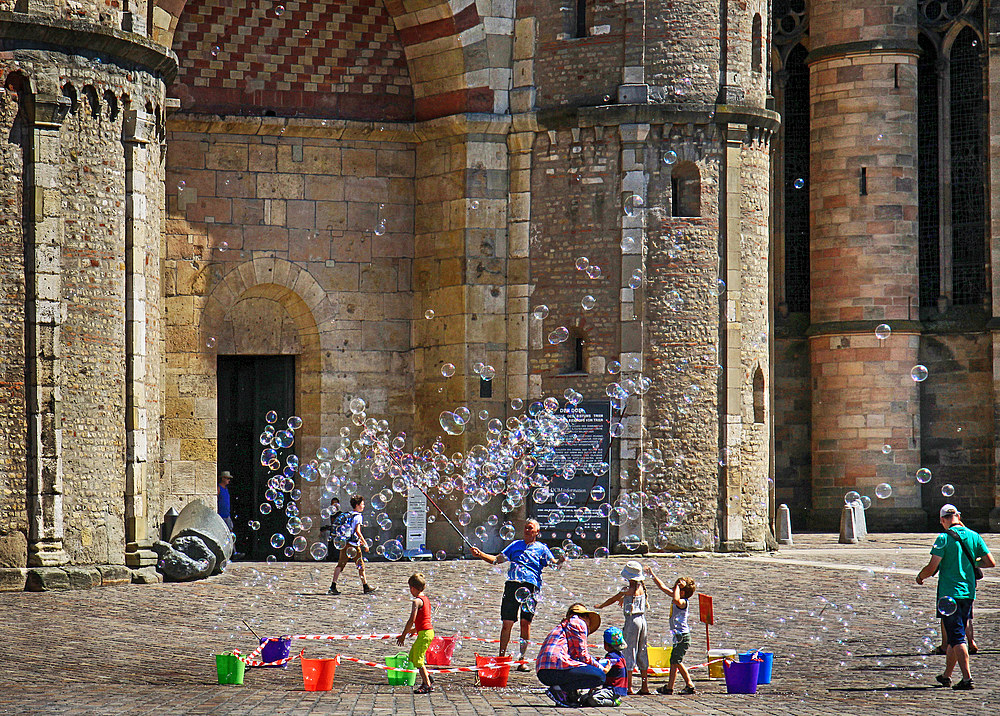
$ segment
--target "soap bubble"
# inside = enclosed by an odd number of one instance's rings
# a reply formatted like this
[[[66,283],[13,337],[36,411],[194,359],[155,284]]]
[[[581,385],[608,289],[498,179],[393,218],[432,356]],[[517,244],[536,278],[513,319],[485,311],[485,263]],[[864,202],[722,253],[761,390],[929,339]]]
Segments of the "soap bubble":
[[[468,423],[471,417],[471,411],[465,406],[461,406],[454,411],[455,416],[464,424]]]
[[[294,537],[292,544],[292,548],[294,552],[304,552],[307,546],[307,541],[305,537],[301,535]]]
[[[383,546],[384,548],[384,556],[391,561],[397,561],[403,557],[403,547],[399,540],[394,539],[385,542]]]
[[[875,330],[875,335],[877,339],[882,340],[886,340],[891,334],[891,327],[887,324],[883,323],[878,325]]]
[[[937,603],[937,610],[940,617],[947,617],[953,615],[957,610],[957,603],[955,599],[949,596],[944,596],[939,599]]]
[[[584,310],[592,310],[596,304],[596,300],[593,296],[588,294],[583,297],[581,301],[581,304]]]
[[[633,217],[644,208],[644,199],[640,196],[635,194],[631,194],[623,201],[623,210],[626,216]]]
[[[922,382],[926,380],[929,374],[928,369],[923,365],[919,364],[912,367],[910,372],[910,376],[914,382]]]
[[[285,7],[282,5],[277,5],[274,9],[274,14],[279,17],[283,15],[285,11]]]
[[[518,588],[515,592],[515,597],[516,601],[523,604],[526,601],[532,597],[532,590],[525,586],[523,586]]]
[[[672,165],[676,163],[678,157],[676,152],[672,150],[668,150],[668,151],[664,153],[663,160],[666,165]]]
[[[551,332],[548,337],[549,343],[554,345],[565,342],[569,336],[569,332],[567,328],[560,326]]]
[[[456,367],[451,363],[444,363],[441,368],[441,375],[447,378],[451,377],[456,373]]]
[[[929,482],[932,478],[932,473],[930,469],[925,468],[921,468],[916,471],[916,478],[917,482],[921,484],[925,484]]]
[[[328,556],[328,547],[325,543],[317,542],[310,547],[310,554],[315,561],[322,561]]]
[[[216,58],[221,50],[222,49],[218,46],[213,46],[212,50],[211,51],[211,55]]]
[[[860,499],[860,494],[856,491],[851,490],[847,492],[844,497],[845,504],[850,504]]]
[[[884,455],[888,455],[892,453],[892,446],[889,444],[884,444],[881,449],[881,451]]]
[[[805,185],[805,179],[800,177],[795,179],[792,186],[796,189],[802,189]]]
[[[475,535],[481,542],[485,542],[488,538],[488,532],[485,526],[479,525],[475,530]]]
[[[259,530],[261,526],[259,521],[255,520],[251,520],[248,522],[248,526],[254,531],[255,531]]]
[[[721,278],[716,280],[715,284],[712,288],[711,293],[715,296],[722,296],[725,292],[727,288],[726,282]]]
[[[510,402],[511,408],[516,411],[520,411],[523,407],[523,400],[520,398],[513,398]]]
[[[303,422],[301,417],[295,416],[290,416],[286,422],[288,428],[292,430],[296,430],[302,427]]]
[[[443,411],[439,417],[439,422],[443,430],[450,435],[459,435],[463,433],[465,429],[465,423],[460,420],[456,414],[449,411]]]
[[[634,250],[636,246],[636,240],[631,236],[625,235],[620,242],[621,250],[626,253]]]
[[[568,493],[562,492],[557,494],[555,498],[555,503],[561,508],[565,508],[570,504],[572,500],[571,496]]]
[[[215,347],[217,343],[217,340],[215,336],[209,336],[206,340],[206,347],[210,348],[210,349]]]
[[[949,484],[944,484],[941,489],[941,494],[945,497],[950,497],[954,495],[955,489],[953,485]]]
[[[501,527],[499,533],[500,537],[505,540],[510,540],[514,538],[516,531],[514,525],[508,522]]]
[[[892,488],[890,484],[886,483],[881,483],[876,487],[875,492],[876,497],[880,499],[885,499],[889,498],[892,494]]]
[[[280,533],[276,533],[271,536],[270,542],[271,546],[275,549],[279,549],[284,546],[285,542],[285,535]]]
[[[862,495],[860,499],[861,499],[861,503],[864,510],[869,509],[872,503],[871,498],[866,495]]]
[[[425,311],[424,315],[425,319],[429,320],[434,318],[435,314],[434,310],[430,309],[429,309]]]
[[[459,513],[458,519],[458,523],[463,526],[468,526],[471,522],[471,513],[464,511]]]
[[[594,559],[600,559],[608,557],[610,553],[609,549],[605,547],[600,547],[594,550]]]
[[[582,271],[587,269],[590,265],[589,259],[584,256],[576,259],[575,264],[576,269]]]
[[[593,486],[590,492],[590,497],[593,501],[597,502],[601,502],[604,498],[606,493],[605,489],[602,485],[598,484]]]
[[[272,511],[272,506],[267,503],[262,503],[260,506],[259,511],[264,515],[270,514]]]
[[[607,365],[607,369],[608,373],[614,375],[618,374],[621,370],[621,366],[620,362],[616,360],[611,360]]]
[[[495,376],[496,371],[494,367],[490,365],[486,365],[480,372],[480,377],[485,381],[491,381]]]
[[[267,423],[272,424],[276,422],[278,418],[277,413],[273,410],[266,413],[265,419]]]
[[[532,313],[533,317],[538,320],[544,320],[549,314],[549,309],[547,305],[541,304],[534,309]]]
[[[445,550],[442,549],[435,552],[435,559],[439,561],[443,561],[447,558],[447,554]]]

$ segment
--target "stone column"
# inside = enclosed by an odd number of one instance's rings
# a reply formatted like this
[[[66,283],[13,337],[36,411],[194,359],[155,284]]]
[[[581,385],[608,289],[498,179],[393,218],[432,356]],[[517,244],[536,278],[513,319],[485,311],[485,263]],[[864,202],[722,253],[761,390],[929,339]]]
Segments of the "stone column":
[[[68,563],[69,558],[64,549],[62,436],[61,423],[61,351],[60,331],[65,311],[61,300],[62,224],[58,165],[61,126],[70,108],[70,100],[59,92],[57,79],[54,75],[40,80],[47,88],[34,97],[31,109],[31,157],[25,178],[28,224],[26,228],[26,387],[28,411],[28,503],[29,509],[28,566],[54,566]]]
[[[816,0],[811,7],[810,23],[811,153],[811,325],[813,493],[813,528],[835,528],[848,491],[855,490],[874,499],[868,516],[875,531],[924,527],[919,487],[912,477],[920,464],[920,409],[918,389],[909,372],[918,361],[919,341],[917,195],[917,0]],[[875,487],[884,481],[893,487],[891,499],[875,499]],[[892,336],[881,342],[873,332],[881,322],[892,326]]]
[[[740,461],[743,427],[742,405],[743,371],[743,334],[741,308],[742,290],[742,264],[741,227],[743,215],[742,206],[742,150],[747,131],[747,124],[731,122],[722,125],[724,136],[721,184],[722,196],[719,227],[724,254],[722,258],[727,289],[723,296],[720,332],[720,352],[724,368],[720,400],[721,439],[727,458],[720,467],[720,550],[725,551],[739,551],[744,548],[742,492],[742,481]]]
[[[155,141],[155,116],[141,110],[130,110],[125,113],[123,135],[126,177],[125,236],[126,390],[126,486],[125,503],[126,561],[130,566],[139,567],[155,564],[157,558],[151,547],[148,531],[146,490],[148,455],[147,435],[148,421],[146,391],[146,305],[147,301],[145,275],[146,243],[157,235],[157,227],[150,226],[146,198],[150,179],[147,175],[149,142]]]
[[[992,187],[1000,178],[1000,106],[995,102],[989,102],[987,185]],[[995,469],[1000,463],[1000,421],[993,420],[993,502],[989,517],[990,531],[1000,531],[1000,470]],[[990,229],[988,256],[994,257],[1000,256],[1000,192],[991,190],[988,194],[988,225]],[[989,324],[992,342],[993,404],[994,415],[1000,415],[1000,342],[1000,321],[993,319]],[[988,55],[988,78],[987,89],[989,96],[996,97],[1000,92],[1000,37],[993,32],[989,36]],[[1000,316],[1000,261],[991,260],[989,265],[991,294],[991,316]],[[990,27],[1000,26],[1000,6],[993,4],[989,10],[988,22]]]

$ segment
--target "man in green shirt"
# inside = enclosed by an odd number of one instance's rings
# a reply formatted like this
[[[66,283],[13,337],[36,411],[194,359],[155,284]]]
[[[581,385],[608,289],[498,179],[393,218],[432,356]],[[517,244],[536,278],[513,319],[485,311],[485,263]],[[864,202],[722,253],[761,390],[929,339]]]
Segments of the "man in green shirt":
[[[964,526],[959,511],[954,505],[946,504],[939,511],[940,522],[944,530],[937,538],[931,551],[931,559],[916,577],[917,584],[923,584],[924,580],[938,573],[938,611],[946,631],[948,644],[945,672],[935,678],[942,686],[951,686],[951,676],[957,662],[962,673],[963,679],[952,687],[957,690],[969,690],[973,688],[965,629],[971,613],[976,591],[975,567],[994,567],[996,562],[980,535]]]

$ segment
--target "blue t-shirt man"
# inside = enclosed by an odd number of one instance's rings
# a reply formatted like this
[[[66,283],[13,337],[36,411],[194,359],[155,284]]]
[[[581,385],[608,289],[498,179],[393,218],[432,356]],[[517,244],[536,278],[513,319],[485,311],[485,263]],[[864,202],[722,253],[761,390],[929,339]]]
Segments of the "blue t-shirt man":
[[[555,557],[547,545],[536,540],[528,543],[523,540],[517,540],[507,546],[501,553],[510,564],[508,570],[507,581],[526,583],[540,589],[542,582],[541,572],[544,567],[555,561]]]
[[[228,485],[231,481],[232,477],[229,471],[223,471],[218,478],[217,512],[232,532],[233,530],[233,522],[231,518],[231,510],[230,495],[228,489]]]
[[[535,519],[528,519],[524,527],[524,539],[511,543],[498,555],[490,555],[475,547],[471,548],[472,554],[490,564],[500,564],[509,560],[508,574],[501,603],[500,615],[502,623],[499,654],[506,655],[513,625],[520,619],[520,652],[521,656],[518,671],[529,670],[524,658],[530,636],[530,626],[536,607],[536,595],[542,584],[541,572],[544,567],[557,561],[548,546],[536,540],[541,528]]]

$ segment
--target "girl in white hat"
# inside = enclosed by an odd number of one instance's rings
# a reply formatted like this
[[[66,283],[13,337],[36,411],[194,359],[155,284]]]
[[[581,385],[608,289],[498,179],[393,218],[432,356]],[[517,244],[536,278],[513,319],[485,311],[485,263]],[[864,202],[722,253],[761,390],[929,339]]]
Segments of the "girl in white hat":
[[[642,683],[638,695],[650,695],[648,683],[647,627],[645,618],[646,606],[646,592],[644,584],[644,569],[638,561],[629,561],[622,570],[621,576],[628,581],[628,585],[604,602],[595,606],[600,609],[615,603],[622,603],[625,622],[623,629],[626,645],[624,653],[628,675],[629,693],[633,693],[631,686],[632,672],[635,666],[639,667]]]

